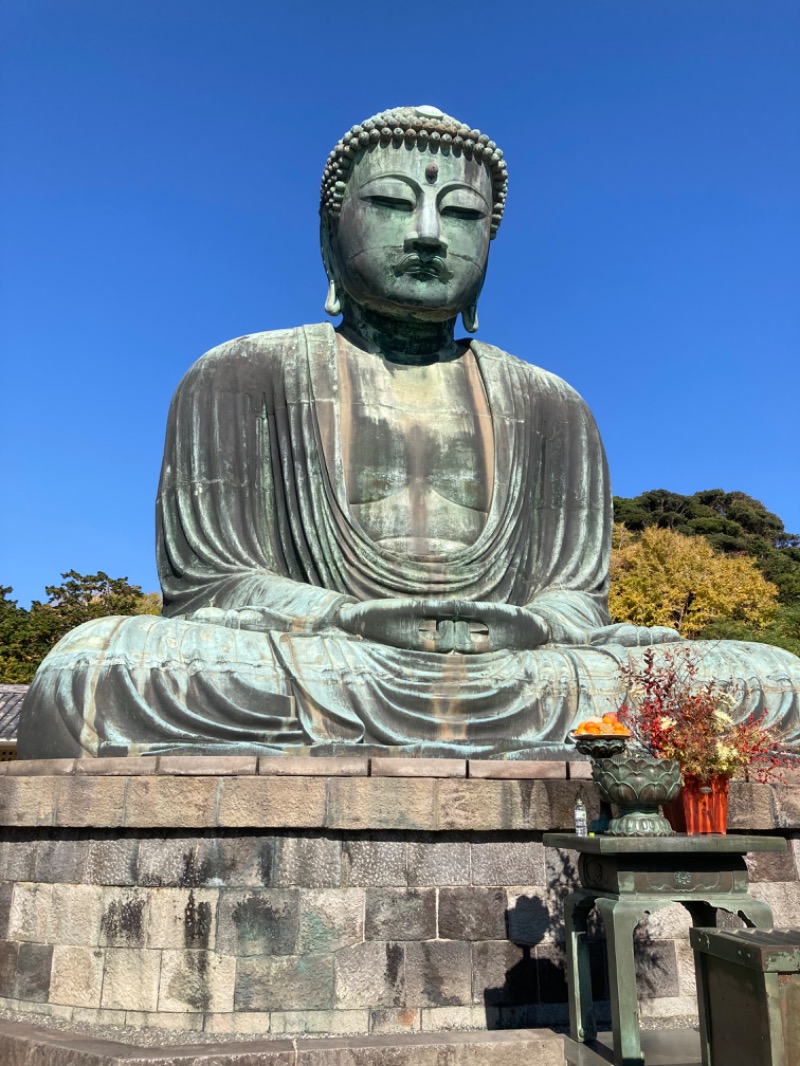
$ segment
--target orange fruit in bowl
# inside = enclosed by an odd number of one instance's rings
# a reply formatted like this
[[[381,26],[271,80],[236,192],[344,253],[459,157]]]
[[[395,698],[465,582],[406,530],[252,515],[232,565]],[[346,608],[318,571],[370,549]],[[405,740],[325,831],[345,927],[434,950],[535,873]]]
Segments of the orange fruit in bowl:
[[[630,732],[620,721],[617,714],[613,712],[608,712],[601,717],[593,716],[578,723],[571,732],[575,737],[598,736],[610,736],[614,735],[629,736]]]

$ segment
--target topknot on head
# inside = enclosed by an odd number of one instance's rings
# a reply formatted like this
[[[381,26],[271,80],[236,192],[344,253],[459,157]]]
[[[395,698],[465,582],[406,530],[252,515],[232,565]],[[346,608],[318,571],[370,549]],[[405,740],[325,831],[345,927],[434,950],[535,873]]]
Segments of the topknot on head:
[[[493,206],[491,222],[491,238],[495,236],[501,222],[506,202],[508,181],[507,166],[502,152],[488,136],[429,105],[415,107],[400,107],[381,112],[350,129],[335,146],[328,158],[322,178],[320,213],[335,218],[339,215],[348,177],[359,153],[371,145],[390,146],[417,145],[434,150],[448,151],[485,162],[489,167],[492,183]]]

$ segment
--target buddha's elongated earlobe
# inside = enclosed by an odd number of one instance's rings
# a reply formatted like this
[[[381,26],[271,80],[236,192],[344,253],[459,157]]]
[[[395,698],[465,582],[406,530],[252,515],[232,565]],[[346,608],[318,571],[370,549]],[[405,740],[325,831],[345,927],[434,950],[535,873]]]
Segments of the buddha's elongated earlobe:
[[[479,325],[477,309],[477,301],[462,310],[461,315],[463,324],[465,329],[468,333],[473,334],[478,330]]]
[[[341,312],[341,306],[337,290],[335,281],[330,279],[327,298],[324,307],[327,314],[333,317],[338,316]]]

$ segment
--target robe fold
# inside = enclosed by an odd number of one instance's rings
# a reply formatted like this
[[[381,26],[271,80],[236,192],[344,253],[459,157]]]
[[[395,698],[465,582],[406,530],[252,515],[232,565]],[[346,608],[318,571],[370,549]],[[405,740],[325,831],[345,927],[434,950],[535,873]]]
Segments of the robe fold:
[[[483,343],[471,342],[489,405],[494,441],[494,488],[486,524],[474,544],[439,557],[417,557],[387,549],[368,538],[348,505],[344,464],[335,334],[331,326],[321,325],[242,337],[209,352],[188,371],[171,404],[157,508],[157,551],[165,617],[105,618],[81,626],[63,639],[43,662],[27,698],[19,736],[20,756],[339,750],[338,744],[383,745],[430,753],[494,754],[562,748],[565,734],[577,719],[618,709],[625,696],[621,667],[640,662],[644,649],[588,646],[590,632],[609,623],[607,600],[612,514],[605,455],[594,420],[580,396],[559,378]],[[527,606],[548,624],[552,642],[543,648],[472,655],[409,652],[357,638],[336,628],[332,616],[342,602],[386,597],[455,598]],[[731,682],[739,702],[738,717],[763,712],[798,740],[800,659],[776,648],[732,642],[668,645],[689,649],[703,676]],[[262,631],[240,628],[246,607],[258,608]],[[212,622],[195,616],[208,607],[219,609]]]

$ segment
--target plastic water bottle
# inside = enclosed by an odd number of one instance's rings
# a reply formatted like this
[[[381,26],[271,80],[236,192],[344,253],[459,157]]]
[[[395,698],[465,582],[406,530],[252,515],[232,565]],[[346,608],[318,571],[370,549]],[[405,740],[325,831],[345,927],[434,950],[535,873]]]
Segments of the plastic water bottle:
[[[576,802],[574,810],[575,828],[575,834],[578,836],[587,836],[587,812],[582,798],[580,795]]]

